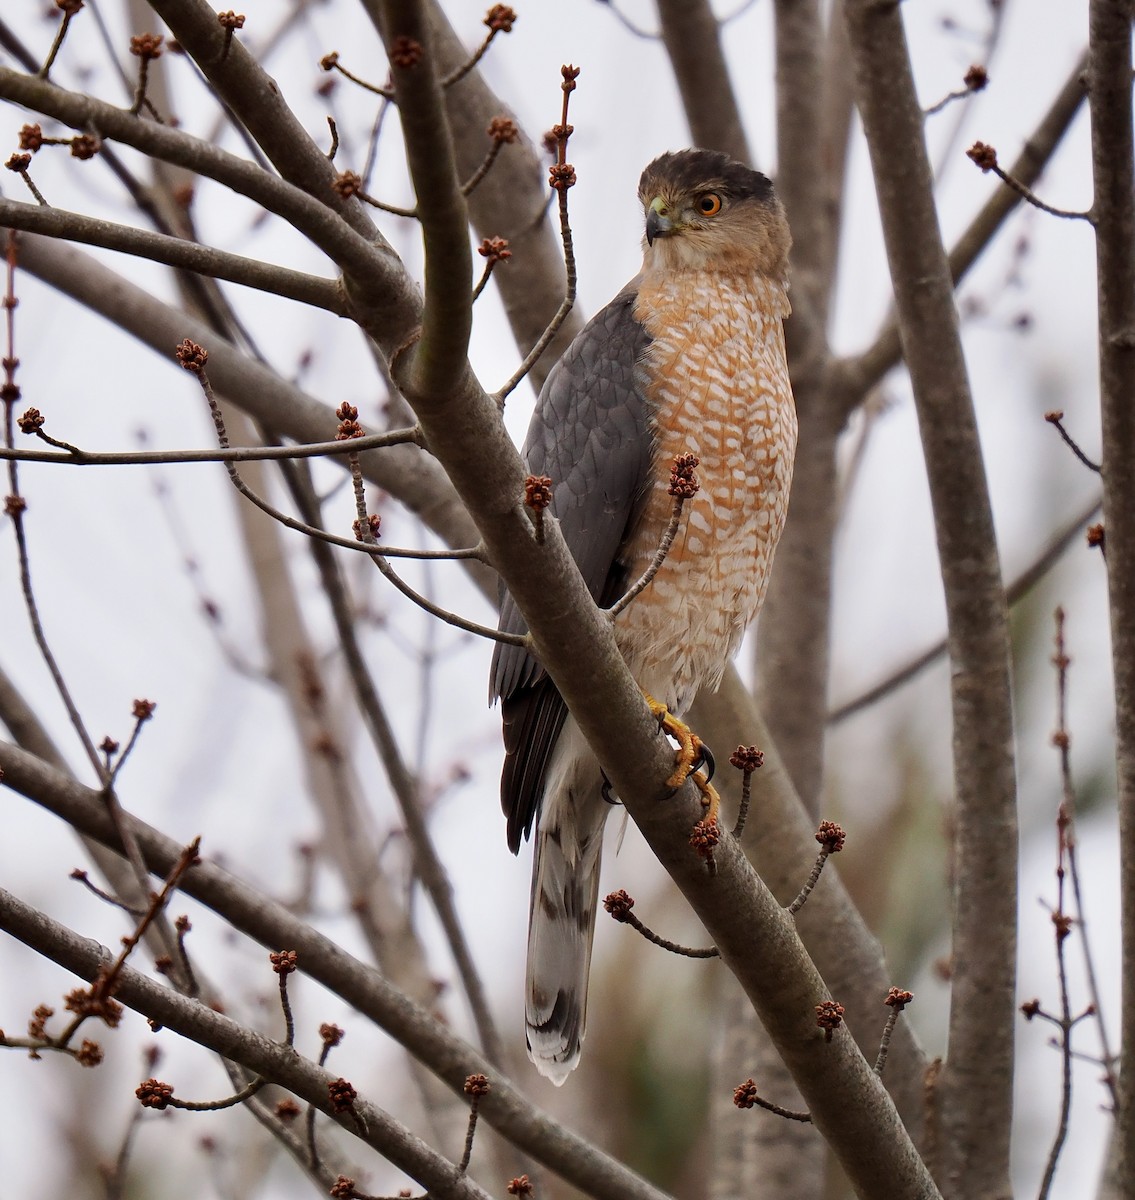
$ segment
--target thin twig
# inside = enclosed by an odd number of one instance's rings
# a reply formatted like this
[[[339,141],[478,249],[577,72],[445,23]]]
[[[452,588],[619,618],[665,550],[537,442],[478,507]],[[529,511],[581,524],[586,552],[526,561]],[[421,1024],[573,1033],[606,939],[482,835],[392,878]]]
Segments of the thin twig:
[[[415,871],[432,902],[445,935],[484,1050],[495,1064],[505,1062],[504,1046],[493,1019],[486,992],[453,901],[452,888],[429,831],[422,808],[419,783],[408,770],[359,643],[356,613],[336,561],[318,542],[312,542],[312,553],[331,609],[349,679],[355,691],[357,703],[402,815],[407,839],[412,849]],[[299,510],[313,522],[319,517],[312,493],[288,480]],[[359,528],[365,537],[370,531],[370,522],[364,506]]]
[[[246,484],[231,461],[224,464],[230,480],[242,495],[262,511],[287,527],[332,544],[368,553],[382,575],[404,595],[421,608],[456,628],[495,641],[527,647],[529,643],[526,635],[512,634],[468,620],[435,604],[417,592],[399,577],[386,559],[395,556],[413,558],[482,558],[478,546],[465,551],[432,551],[378,547],[364,538],[352,542],[288,516],[263,499]],[[209,405],[220,444],[227,448],[227,436],[221,411],[205,369],[194,370]],[[357,465],[357,456],[352,455],[352,461]]]
[[[63,10],[63,17],[45,61],[37,73],[39,77],[46,80],[65,39],[70,23],[79,10],[79,6],[72,4],[65,4],[60,6]]]
[[[578,69],[566,65],[562,70],[563,78],[562,89],[563,95],[560,124],[553,127],[557,142],[557,158],[551,169],[550,183],[557,193],[559,221],[566,273],[565,295],[555,315],[514,373],[495,394],[496,401],[502,408],[508,396],[524,379],[552,341],[574,306],[577,287],[577,273],[567,199],[568,190],[575,182],[574,169],[566,161],[566,151],[572,128],[568,123],[569,97],[574,88]]]
[[[134,908],[127,904],[119,898],[105,891],[92,882],[85,870],[77,868],[70,873],[69,878],[80,883],[90,892],[105,902],[124,911],[133,918],[140,919],[143,910]]]
[[[1056,563],[1070,546],[1079,542],[1084,527],[1099,511],[1102,501],[1097,499],[1058,532],[1032,563],[1006,589],[1006,599],[1010,606],[1014,605],[1028,594]],[[837,724],[871,706],[914,678],[946,654],[947,643],[944,638],[865,691],[828,712],[828,724]]]
[[[683,496],[676,496],[673,501],[670,519],[653,559],[639,579],[607,610],[609,616],[613,619],[626,609],[650,584],[665,561],[672,547],[681,523],[684,501]]]
[[[823,848],[817,858],[804,885],[793,901],[785,908],[790,915],[795,915],[802,907],[818,882],[830,853],[827,849]]]
[[[846,836],[842,828],[834,822],[826,820],[820,822],[815,838],[821,845],[821,850],[806,882],[796,897],[786,908],[788,915],[794,915],[801,909],[818,882],[829,856],[842,850],[846,840]]]
[[[1083,954],[1092,1012],[1096,1020],[1102,1053],[1101,1060],[1105,1070],[1104,1082],[1109,1091],[1113,1106],[1118,1106],[1118,1091],[1115,1070],[1117,1059],[1111,1048],[1094,959],[1087,935],[1079,869],[1075,828],[1077,801],[1072,774],[1070,752],[1070,736],[1067,726],[1067,677],[1070,661],[1067,655],[1064,636],[1065,614],[1061,607],[1055,611],[1058,721],[1054,741],[1059,752],[1064,812],[1067,819],[1063,840],[1075,905],[1075,921]]]
[[[504,24],[490,24],[488,33],[472,56],[459,66],[441,79],[441,86],[446,89],[452,87],[472,71],[479,63],[487,52],[498,33],[511,31],[511,21]],[[492,12],[486,20],[486,25],[491,21]]]
[[[898,1019],[899,1011],[895,1007],[888,1016],[881,1039],[873,1069],[877,1075],[882,1076],[888,1055],[893,1032]]]
[[[127,744],[118,757],[111,771],[110,784],[113,785],[137,743],[142,727],[151,719],[154,707],[152,702],[141,700],[134,703],[134,726]]]
[[[892,986],[883,1002],[891,1009],[881,1039],[874,1067],[875,1074],[881,1077],[884,1071],[894,1030],[900,1014],[913,999],[913,993]]]
[[[460,191],[463,196],[468,197],[486,176],[506,143],[502,140],[494,139],[491,144],[489,149],[484,158],[469,178],[461,184]]]
[[[715,947],[699,948],[687,947],[663,938],[641,922],[632,912],[634,901],[625,891],[621,889],[605,897],[604,908],[615,921],[629,925],[648,941],[669,952],[681,956],[697,959],[707,959],[719,957],[719,950]]]
[[[735,1089],[733,1101],[738,1108],[745,1109],[757,1106],[788,1120],[811,1124],[812,1118],[810,1113],[801,1111],[790,1110],[765,1099],[758,1094],[754,1080],[751,1078]]]
[[[977,141],[966,151],[967,155],[983,173],[992,172],[1008,186],[1034,207],[1049,214],[1063,219],[1082,220],[1094,225],[1094,217],[1092,211],[1068,210],[1055,207],[1045,202],[1030,188],[1001,167],[998,162],[996,150],[988,144]]]
[[[751,799],[752,777],[755,771],[763,765],[765,755],[755,746],[742,746],[737,747],[730,759],[730,764],[742,772],[742,792],[736,822],[732,831],[732,837],[740,839],[747,823]]]
[[[353,449],[359,451],[404,444],[420,445],[420,430],[416,427],[377,434],[371,434],[359,439],[352,448],[339,441],[277,446],[222,447],[215,449],[93,452],[74,447],[65,452],[54,453],[46,451],[0,446],[0,460],[79,466],[106,466],[294,460],[345,455]]]
[[[351,82],[368,91],[381,97],[388,102],[396,102],[392,87],[376,85],[355,75],[340,64],[338,52],[331,52],[323,57],[320,61],[320,67],[325,71],[336,71]]]
[[[1088,457],[1078,444],[1067,431],[1063,424],[1064,412],[1057,410],[1053,410],[1045,413],[1045,420],[1056,429],[1064,442],[1072,451],[1077,459],[1092,472],[1097,474],[1101,473],[1101,465]]]
[[[261,1077],[255,1077],[244,1087],[235,1093],[220,1099],[208,1101],[186,1101],[173,1096],[168,1097],[168,1107],[185,1111],[202,1112],[221,1111],[241,1104],[262,1090],[269,1081]]]

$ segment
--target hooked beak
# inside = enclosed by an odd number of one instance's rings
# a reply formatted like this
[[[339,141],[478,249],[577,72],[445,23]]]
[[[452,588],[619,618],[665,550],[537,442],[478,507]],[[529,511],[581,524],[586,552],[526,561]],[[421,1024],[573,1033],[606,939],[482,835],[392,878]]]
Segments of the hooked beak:
[[[666,236],[675,231],[676,225],[666,213],[666,206],[661,197],[656,197],[651,201],[646,216],[645,235],[649,247],[657,237]]]

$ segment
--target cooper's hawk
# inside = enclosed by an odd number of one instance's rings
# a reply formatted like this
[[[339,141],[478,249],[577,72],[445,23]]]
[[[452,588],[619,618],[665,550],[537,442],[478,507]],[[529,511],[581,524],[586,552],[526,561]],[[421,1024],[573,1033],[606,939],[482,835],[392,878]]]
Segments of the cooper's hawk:
[[[671,516],[670,469],[677,454],[697,455],[700,491],[686,504],[676,541],[650,585],[614,619],[617,643],[639,687],[680,715],[701,687],[714,688],[763,598],[787,506],[797,426],[785,357],[782,320],[789,312],[786,273],[791,234],[769,179],[718,152],[689,150],[663,155],[644,169],[638,189],[646,216],[643,269],[578,335],[543,387],[524,448],[529,470],[554,481],[552,510],[595,600],[609,607],[653,561]],[[499,646],[493,664],[493,690],[502,700],[506,752],[501,793],[513,853],[538,819],[531,898],[525,1011],[529,1055],[541,1073],[560,1085],[578,1062],[584,1032],[587,982],[595,922],[603,829],[610,810],[601,769],[551,680],[534,660],[517,647]],[[502,604],[501,627],[516,632],[524,623],[507,595]]]

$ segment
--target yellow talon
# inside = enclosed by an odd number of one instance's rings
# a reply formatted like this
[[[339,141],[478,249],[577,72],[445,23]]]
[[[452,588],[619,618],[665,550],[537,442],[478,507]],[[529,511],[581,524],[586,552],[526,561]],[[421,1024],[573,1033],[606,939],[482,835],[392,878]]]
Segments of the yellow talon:
[[[693,764],[702,758],[703,744],[701,738],[682,721],[671,713],[665,704],[644,693],[650,711],[658,719],[660,727],[680,744],[675,753],[675,769],[665,783],[668,788],[676,789],[682,786],[691,775],[702,796],[702,804],[707,808],[706,822],[717,820],[720,803],[719,794],[706,777],[699,772],[693,772]]]

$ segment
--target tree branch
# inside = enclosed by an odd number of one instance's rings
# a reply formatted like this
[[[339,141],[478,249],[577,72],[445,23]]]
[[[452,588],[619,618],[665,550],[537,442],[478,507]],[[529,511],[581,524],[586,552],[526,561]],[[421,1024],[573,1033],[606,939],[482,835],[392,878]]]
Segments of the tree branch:
[[[1104,523],[1108,533],[1107,564],[1116,712],[1123,988],[1122,993],[1122,1041],[1116,1138],[1116,1179],[1121,1194],[1135,1187],[1135,884],[1135,518],[1135,414],[1130,401],[1135,392],[1135,140],[1132,118],[1131,8],[1121,0],[1092,0],[1089,10],[1089,86],[1098,294],[1100,399],[1103,436]]]
[[[875,178],[903,348],[912,383],[929,481],[945,595],[952,671],[953,752],[956,793],[954,963],[948,1060],[940,1083],[944,1186],[950,1195],[1010,1195],[1009,1159],[1015,991],[1017,827],[1007,616],[988,492],[954,303],[951,273],[940,237],[930,166],[899,8],[849,0],[847,13],[858,100]]]
[[[723,151],[742,162],[752,162],[751,155],[729,73],[725,64],[718,22],[707,0],[659,0],[658,7],[663,42],[670,60],[689,126],[692,145]]]
[[[347,205],[328,186],[326,199],[322,201],[251,163],[177,129],[138,118],[123,110],[0,66],[0,97],[50,116],[74,128],[97,131],[101,136],[119,141],[157,159],[174,164],[226,186],[288,221],[332,259],[342,270],[367,271],[373,290],[382,292],[387,302],[410,314],[416,310],[415,289],[396,256],[354,230],[341,216]],[[221,32],[214,15],[213,24]]]
[[[541,1111],[495,1068],[424,1009],[393,987],[381,972],[355,958],[279,904],[205,859],[185,877],[181,890],[217,913],[230,925],[270,950],[285,946],[297,950],[301,971],[320,983],[387,1032],[443,1080],[456,1093],[461,1093],[468,1074],[484,1073],[492,1080],[492,1092],[482,1101],[481,1116],[504,1136],[579,1188],[601,1200],[666,1200],[665,1195]],[[0,742],[0,765],[5,773],[4,783],[103,844],[121,852],[117,834],[96,794],[6,742]],[[176,861],[182,847],[136,818],[126,815],[151,871],[163,876]]]
[[[161,1025],[284,1087],[354,1134],[437,1196],[463,1200],[490,1200],[489,1195],[388,1113],[360,1097],[353,1102],[351,1114],[335,1112],[328,1095],[328,1086],[336,1077],[284,1045],[243,1026],[200,1001],[188,998],[124,965],[117,970],[114,998]],[[84,938],[0,888],[0,927],[30,948],[87,981],[94,981],[113,958],[111,952],[91,939]]]
[[[325,279],[241,256],[183,239],[126,226],[53,207],[48,208],[16,202],[0,197],[0,226],[118,251],[209,277],[224,280],[270,293],[343,316],[347,314],[347,304],[337,281]]]

